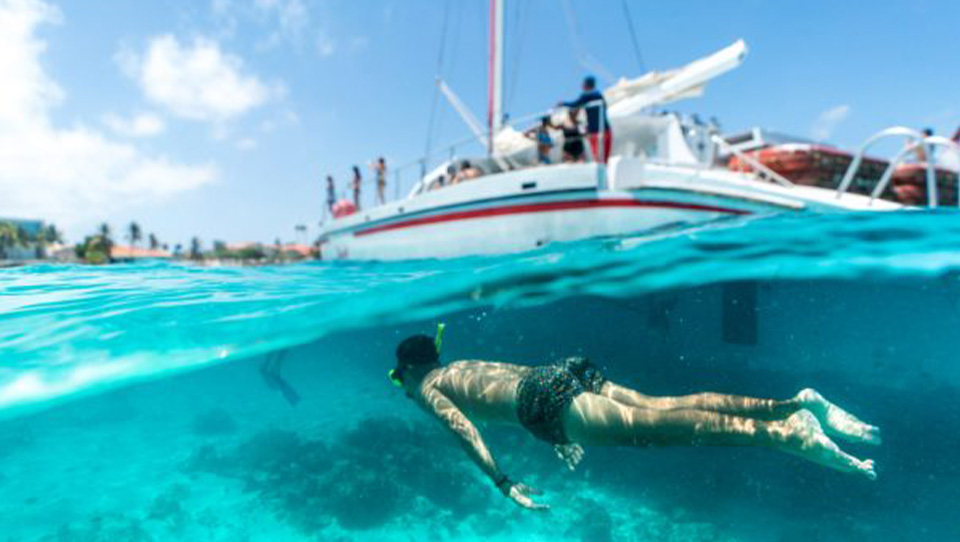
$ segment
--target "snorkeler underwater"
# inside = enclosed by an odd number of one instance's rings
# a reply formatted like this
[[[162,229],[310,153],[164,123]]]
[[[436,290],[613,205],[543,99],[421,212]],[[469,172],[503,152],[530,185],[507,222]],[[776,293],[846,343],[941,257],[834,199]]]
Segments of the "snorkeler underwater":
[[[607,380],[585,357],[566,358],[555,364],[535,367],[480,361],[463,361],[441,366],[439,354],[443,327],[439,327],[436,338],[416,334],[402,341],[397,348],[397,367],[389,374],[416,402],[453,432],[469,457],[504,495],[526,509],[543,510],[549,508],[530,499],[540,491],[513,480],[501,471],[476,427],[475,422],[505,423],[522,426],[538,438],[553,446],[572,471],[583,458],[583,445],[610,446],[754,446],[778,449],[840,471],[858,473],[872,480],[876,479],[873,460],[862,461],[842,451],[823,431],[854,442],[880,443],[879,429],[865,423],[826,400],[814,389],[804,389],[793,398],[782,401],[706,393],[679,397],[650,397]]]
[[[460,0],[339,2],[320,0],[102,1],[0,0],[0,533],[0,542],[517,542],[899,542],[960,540],[960,343],[960,117],[955,39],[960,3],[946,0],[761,2]]]

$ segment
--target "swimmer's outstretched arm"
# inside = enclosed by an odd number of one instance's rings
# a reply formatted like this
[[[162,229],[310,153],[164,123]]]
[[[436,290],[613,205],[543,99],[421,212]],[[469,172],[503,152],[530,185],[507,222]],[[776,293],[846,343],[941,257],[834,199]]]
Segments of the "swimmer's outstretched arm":
[[[501,472],[497,464],[474,424],[462,413],[456,405],[437,389],[429,389],[424,391],[423,396],[424,403],[437,418],[455,434],[461,446],[470,458],[491,480],[503,494],[524,508],[536,510],[545,510],[550,508],[546,505],[536,503],[529,497],[540,493],[521,483],[514,482]]]

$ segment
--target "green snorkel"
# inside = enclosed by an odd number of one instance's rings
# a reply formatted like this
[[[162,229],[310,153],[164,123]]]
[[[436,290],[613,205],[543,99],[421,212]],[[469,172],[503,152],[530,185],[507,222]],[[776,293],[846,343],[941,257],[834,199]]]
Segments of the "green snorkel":
[[[403,387],[402,381],[398,377],[396,369],[390,369],[388,372],[388,377],[394,386],[401,388]]]
[[[437,324],[437,331],[434,342],[438,357],[441,352],[442,344],[442,339],[445,328],[445,323],[441,322]]]
[[[434,345],[438,356],[440,355],[442,346],[442,339],[446,324],[441,322],[437,324],[437,332],[434,341]],[[388,377],[394,386],[402,388],[403,384],[401,377],[396,368],[388,370]]]

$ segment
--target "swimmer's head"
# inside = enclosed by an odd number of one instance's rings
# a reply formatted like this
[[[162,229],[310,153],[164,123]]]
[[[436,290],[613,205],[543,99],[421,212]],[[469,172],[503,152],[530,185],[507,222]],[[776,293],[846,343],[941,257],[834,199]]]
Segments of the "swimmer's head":
[[[437,341],[433,338],[422,334],[409,337],[399,344],[396,351],[397,365],[389,374],[391,381],[401,387],[404,383],[404,375],[439,365],[439,355]]]

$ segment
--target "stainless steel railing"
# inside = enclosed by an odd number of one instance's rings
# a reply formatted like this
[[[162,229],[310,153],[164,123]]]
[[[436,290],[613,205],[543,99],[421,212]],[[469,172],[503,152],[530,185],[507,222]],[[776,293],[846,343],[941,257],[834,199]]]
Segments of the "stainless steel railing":
[[[711,141],[720,148],[729,153],[736,155],[741,161],[750,165],[758,176],[765,176],[768,180],[786,187],[793,187],[794,183],[761,163],[757,160],[730,144],[716,133],[711,136]]]
[[[944,147],[949,151],[954,151],[960,159],[960,146],[955,142],[940,136],[928,136],[914,129],[899,126],[885,129],[867,139],[861,146],[848,168],[837,189],[837,199],[841,198],[848,192],[861,165],[866,152],[879,141],[895,137],[908,138],[909,143],[901,149],[888,166],[870,195],[870,204],[879,197],[886,189],[898,167],[902,164],[906,157],[923,148],[926,159],[927,206],[935,209],[938,205],[938,189],[936,179],[936,164],[932,157],[932,151],[934,147]],[[958,176],[958,207],[960,207],[960,174]]]

